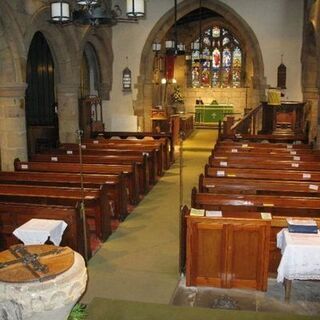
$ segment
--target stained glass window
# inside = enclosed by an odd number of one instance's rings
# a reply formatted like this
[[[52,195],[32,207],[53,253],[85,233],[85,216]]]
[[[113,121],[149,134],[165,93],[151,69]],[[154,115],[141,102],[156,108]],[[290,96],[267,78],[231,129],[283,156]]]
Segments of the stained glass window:
[[[203,32],[202,36],[193,41],[201,44],[200,49],[193,50],[191,55],[192,59],[191,71],[192,75],[192,87],[240,87],[243,71],[243,55],[240,42],[225,28],[216,25]]]

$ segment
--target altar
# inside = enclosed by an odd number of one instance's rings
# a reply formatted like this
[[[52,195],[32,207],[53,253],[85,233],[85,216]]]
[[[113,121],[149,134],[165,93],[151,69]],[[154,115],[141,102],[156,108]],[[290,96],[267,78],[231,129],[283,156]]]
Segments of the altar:
[[[203,124],[218,123],[219,121],[223,121],[225,115],[232,114],[233,112],[233,105],[231,104],[225,104],[214,103],[210,104],[199,104],[195,105],[195,124]]]

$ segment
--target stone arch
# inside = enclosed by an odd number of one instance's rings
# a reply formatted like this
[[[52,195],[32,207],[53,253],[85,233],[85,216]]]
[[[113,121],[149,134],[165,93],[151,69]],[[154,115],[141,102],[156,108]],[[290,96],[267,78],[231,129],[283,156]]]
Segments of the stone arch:
[[[26,56],[26,52],[21,31],[14,15],[9,5],[4,1],[0,1],[0,39],[1,47],[7,50],[2,50],[0,58],[1,65],[1,69],[5,68],[6,72],[0,72],[0,83],[23,83],[25,80],[24,76]]]
[[[77,77],[74,58],[77,51],[77,35],[73,26],[62,27],[59,25],[50,24],[47,19],[49,8],[48,6],[43,6],[35,12],[31,18],[32,23],[31,23],[24,37],[25,47],[29,48],[35,33],[39,31],[43,34],[47,41],[49,46],[55,63],[56,81],[57,84],[77,84]]]
[[[110,28],[102,28],[104,29],[92,30],[88,30],[88,32],[83,38],[80,44],[80,52],[79,61],[81,61],[83,52],[86,45],[88,42],[94,49],[99,63],[100,69],[100,86],[99,90],[102,100],[110,100],[110,93],[112,86],[112,77],[113,73],[112,69],[113,61],[113,52],[111,42],[111,32]]]
[[[260,98],[264,92],[266,81],[264,73],[264,66],[261,49],[259,43],[255,34],[247,22],[234,10],[227,5],[218,0],[202,0],[202,6],[211,10],[217,13],[227,21],[229,21],[228,28],[235,33],[244,46],[247,58],[251,60],[253,73],[252,84],[253,88],[259,92]],[[138,86],[138,93],[136,107],[136,114],[140,116],[148,117],[149,109],[145,110],[152,100],[152,71],[154,55],[152,51],[152,44],[155,39],[163,39],[172,25],[174,11],[174,7],[161,17],[151,31],[145,43],[142,53],[140,63],[140,74]],[[197,1],[189,1],[185,0],[178,4],[177,20],[194,10],[198,9],[199,5]]]

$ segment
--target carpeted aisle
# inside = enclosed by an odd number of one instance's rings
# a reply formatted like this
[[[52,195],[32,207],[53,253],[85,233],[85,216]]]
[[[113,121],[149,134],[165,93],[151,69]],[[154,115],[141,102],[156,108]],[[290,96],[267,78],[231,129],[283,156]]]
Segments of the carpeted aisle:
[[[178,267],[179,257],[179,160],[177,160],[128,218],[120,226],[117,230],[90,261],[88,266],[89,276],[88,290],[80,302],[89,304],[87,309],[88,315],[87,320],[194,320],[205,320],[209,319],[220,320],[296,320],[318,319],[313,317],[282,313],[268,313],[248,311],[231,311],[194,307],[177,307],[170,304],[179,279]],[[217,135],[217,131],[209,130],[195,130],[189,139],[183,143],[183,203],[190,205],[190,196],[192,187],[198,185],[198,175],[202,172]]]
[[[176,287],[179,277],[178,271],[179,251],[179,159],[175,164],[171,167],[129,216],[89,262],[88,268],[89,276],[88,288],[81,302],[88,303],[95,297],[167,304],[169,303]],[[184,194],[184,203],[188,202],[192,186],[197,185],[198,174],[203,171],[203,167],[206,162],[213,144],[216,137],[216,131],[210,130],[195,130],[189,139],[183,143],[185,150],[183,154],[184,164],[183,168]]]

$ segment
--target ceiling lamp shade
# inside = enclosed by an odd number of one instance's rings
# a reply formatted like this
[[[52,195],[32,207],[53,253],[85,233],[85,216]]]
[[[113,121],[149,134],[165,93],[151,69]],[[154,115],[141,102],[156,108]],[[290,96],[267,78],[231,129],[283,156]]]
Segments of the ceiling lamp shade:
[[[77,4],[83,6],[92,6],[97,5],[98,1],[99,0],[77,0]]]
[[[191,45],[191,49],[194,50],[200,50],[200,43],[198,42],[192,42]]]
[[[161,43],[156,42],[152,44],[152,48],[153,52],[156,52],[157,53],[161,51]]]
[[[185,45],[183,43],[179,43],[177,46],[178,55],[179,54],[184,54],[185,52]]]
[[[70,17],[70,7],[69,3],[61,1],[51,2],[51,21],[55,23],[66,23],[70,22],[71,18]]]
[[[127,0],[127,16],[130,17],[143,17],[145,14],[144,0]]]
[[[173,40],[169,40],[165,41],[165,46],[166,50],[174,50],[175,48],[175,41]]]
[[[62,0],[58,1],[51,1],[50,7],[51,9],[51,18],[49,22],[57,24],[61,24],[72,23],[80,25],[89,25],[93,26],[106,25],[113,26],[119,22],[128,23],[138,23],[138,18],[144,16],[144,0],[127,0],[128,17],[122,17],[122,11],[119,5],[115,5],[112,9],[102,1],[98,0],[75,0],[75,5],[71,6],[75,8],[71,12],[70,7],[71,0],[69,1]]]

